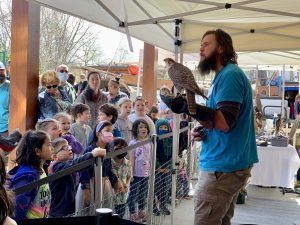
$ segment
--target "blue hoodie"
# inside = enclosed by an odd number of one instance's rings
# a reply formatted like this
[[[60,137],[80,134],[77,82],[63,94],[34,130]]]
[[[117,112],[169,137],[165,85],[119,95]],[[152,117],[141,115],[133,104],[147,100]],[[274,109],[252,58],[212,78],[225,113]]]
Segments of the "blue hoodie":
[[[26,185],[33,182],[34,181],[39,180],[40,176],[37,170],[31,166],[27,165],[22,165],[14,168],[10,171],[9,170],[9,175],[12,176],[8,179],[9,183],[9,188],[13,190]],[[34,200],[37,193],[37,189],[36,188],[29,191],[16,196],[15,199],[16,203],[15,210],[15,218],[19,220],[20,219],[25,219],[31,203]]]

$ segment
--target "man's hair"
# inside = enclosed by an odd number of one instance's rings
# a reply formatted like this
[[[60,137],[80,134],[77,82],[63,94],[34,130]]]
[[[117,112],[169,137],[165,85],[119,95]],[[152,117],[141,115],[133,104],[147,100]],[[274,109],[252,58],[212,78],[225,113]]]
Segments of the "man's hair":
[[[99,111],[105,114],[107,115],[105,116],[112,116],[112,118],[110,122],[113,124],[115,123],[118,117],[118,112],[116,108],[113,104],[107,103],[103,104],[99,109]]]
[[[68,68],[68,66],[64,64],[60,64],[62,65],[57,66],[56,71],[58,72],[59,71],[61,67],[65,67]]]
[[[90,107],[88,105],[81,103],[76,103],[77,104],[73,104],[71,107],[70,112],[74,119],[76,119],[78,114],[83,114],[84,111],[90,110]]]
[[[223,47],[223,51],[220,56],[221,63],[222,65],[226,65],[229,62],[236,64],[237,64],[237,55],[234,49],[232,39],[230,35],[221,29],[216,29],[218,30],[210,30],[205,33],[202,38],[202,39],[206,36],[212,34],[214,34],[216,38],[216,40],[219,46]]]

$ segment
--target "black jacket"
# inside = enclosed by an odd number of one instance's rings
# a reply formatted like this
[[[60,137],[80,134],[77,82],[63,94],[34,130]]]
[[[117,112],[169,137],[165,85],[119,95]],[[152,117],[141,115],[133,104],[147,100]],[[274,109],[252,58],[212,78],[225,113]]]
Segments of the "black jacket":
[[[75,213],[75,207],[76,185],[76,174],[74,173],[63,177],[50,183],[51,199],[50,210],[49,215],[52,217],[60,217],[69,215]],[[87,153],[73,160],[66,161],[62,162],[57,162],[53,161],[48,168],[49,174],[58,172],[62,170],[70,167],[81,162],[89,159],[93,157],[92,153]]]

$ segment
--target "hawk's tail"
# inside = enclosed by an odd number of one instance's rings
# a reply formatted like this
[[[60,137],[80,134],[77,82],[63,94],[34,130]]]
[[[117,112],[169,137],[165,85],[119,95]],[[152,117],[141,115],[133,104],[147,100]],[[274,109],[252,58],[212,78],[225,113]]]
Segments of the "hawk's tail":
[[[194,93],[190,91],[186,91],[187,102],[188,106],[189,113],[192,115],[195,115],[197,111],[197,108],[195,99],[195,95]]]
[[[204,90],[200,88],[198,88],[195,93],[203,97],[203,98],[207,100],[208,99],[204,94]]]

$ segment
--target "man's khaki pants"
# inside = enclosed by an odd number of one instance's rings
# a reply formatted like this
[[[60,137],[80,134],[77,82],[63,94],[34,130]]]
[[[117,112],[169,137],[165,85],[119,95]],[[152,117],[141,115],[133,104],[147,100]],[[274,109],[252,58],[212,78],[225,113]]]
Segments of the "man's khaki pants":
[[[234,214],[234,209],[239,190],[246,185],[246,183],[251,174],[250,175],[251,168],[246,169],[230,173],[216,172],[208,172],[200,171],[198,182],[195,189],[194,202],[194,208],[195,212],[194,225],[231,225],[230,221]]]

